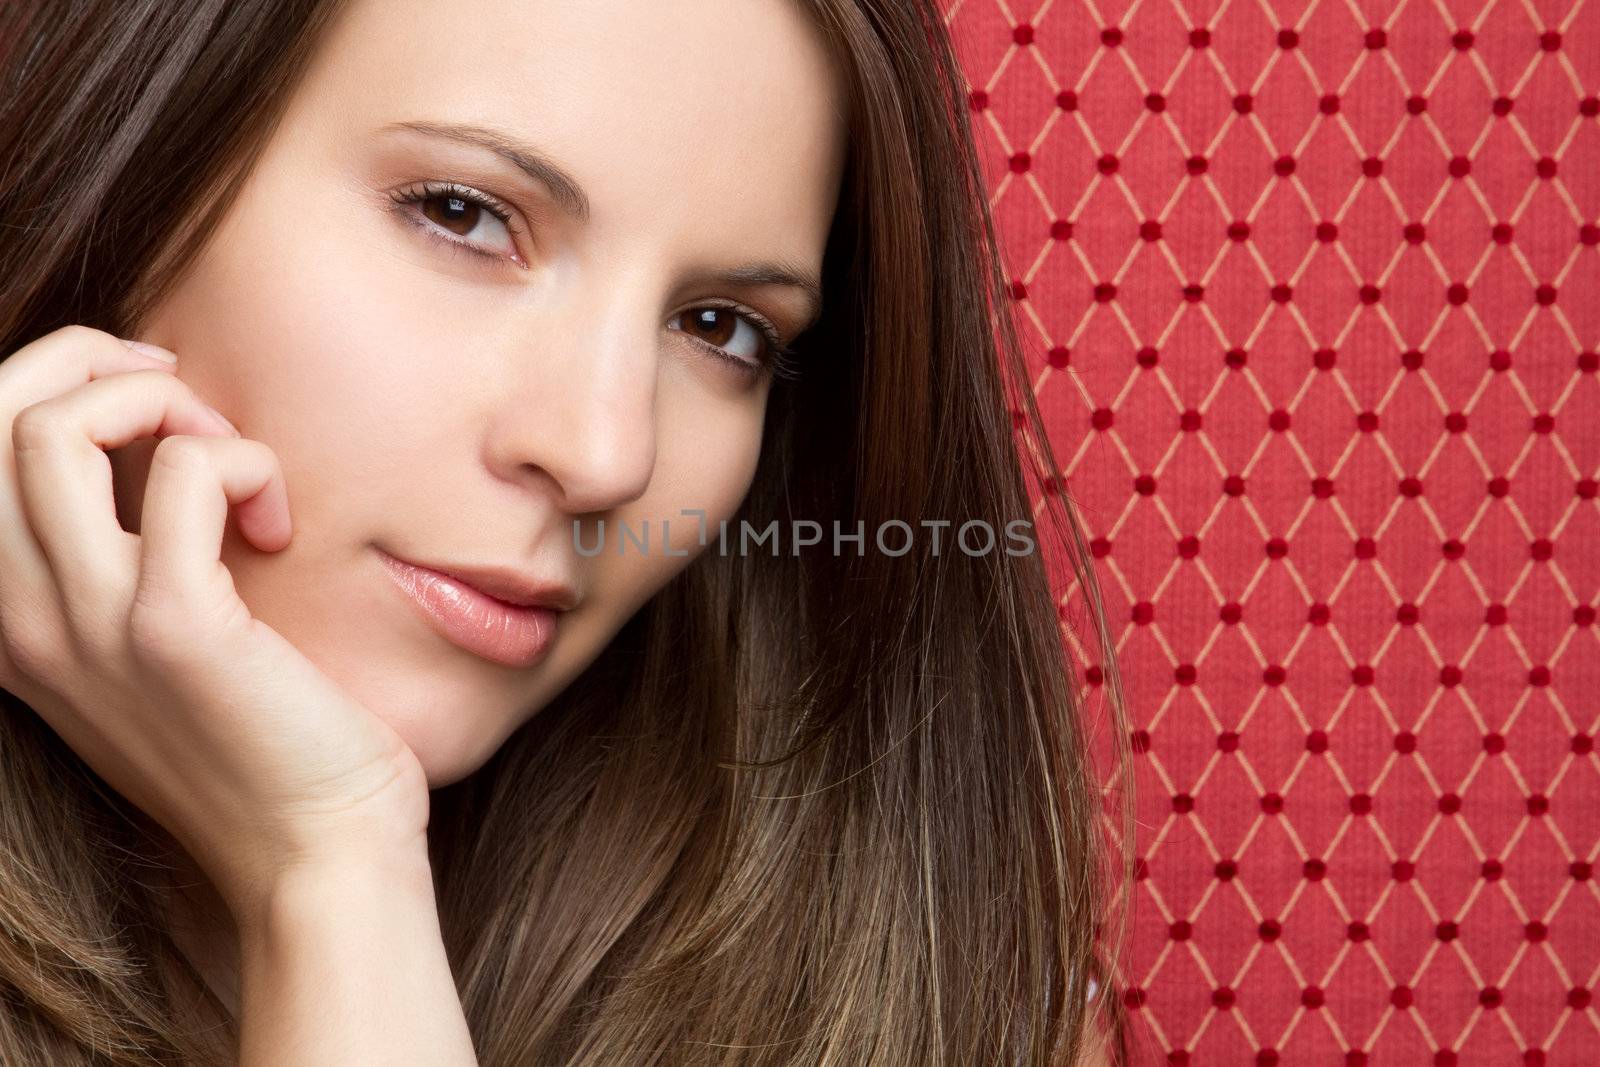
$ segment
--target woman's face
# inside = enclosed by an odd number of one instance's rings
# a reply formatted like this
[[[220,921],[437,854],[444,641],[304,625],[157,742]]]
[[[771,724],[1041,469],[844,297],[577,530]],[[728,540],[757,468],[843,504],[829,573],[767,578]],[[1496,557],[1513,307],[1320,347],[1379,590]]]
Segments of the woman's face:
[[[196,266],[137,333],[179,354],[178,376],[282,461],[296,533],[285,551],[262,554],[230,531],[222,554],[247,605],[403,736],[438,787],[467,775],[586,666],[638,607],[702,551],[694,509],[714,528],[744,499],[756,465],[768,392],[760,316],[789,342],[817,311],[806,283],[817,284],[847,145],[839,83],[820,35],[792,0],[454,0],[450,3],[355,0],[332,27],[244,190]],[[391,578],[385,554],[425,565],[507,567],[577,595],[540,660],[516,667],[475,654],[441,636]],[[153,439],[115,453],[119,507],[134,528]],[[648,552],[617,536],[616,524],[650,532]],[[574,518],[590,550],[604,518],[604,552],[579,552]],[[459,189],[510,212],[505,224]],[[662,519],[671,521],[673,556],[660,541]]]

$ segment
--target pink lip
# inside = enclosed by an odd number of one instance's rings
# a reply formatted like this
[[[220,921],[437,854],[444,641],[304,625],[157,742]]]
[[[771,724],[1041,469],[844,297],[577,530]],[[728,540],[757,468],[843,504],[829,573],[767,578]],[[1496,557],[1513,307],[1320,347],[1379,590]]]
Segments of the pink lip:
[[[560,612],[544,607],[522,607],[502,602],[449,575],[411,564],[378,550],[396,584],[419,606],[430,623],[445,637],[461,647],[495,663],[513,667],[528,667],[540,659],[554,638]]]

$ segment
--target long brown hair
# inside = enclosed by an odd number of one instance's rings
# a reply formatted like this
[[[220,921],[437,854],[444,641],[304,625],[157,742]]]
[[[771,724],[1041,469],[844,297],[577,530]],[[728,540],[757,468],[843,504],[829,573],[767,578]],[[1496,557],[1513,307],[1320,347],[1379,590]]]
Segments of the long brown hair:
[[[1096,1014],[1120,1032],[1105,972],[1118,938],[1103,936],[1124,865],[1112,864],[1075,685],[1045,567],[1054,560],[1085,594],[1114,715],[1121,711],[1114,657],[1078,520],[1064,495],[1042,491],[1038,554],[968,553],[919,535],[904,556],[872,551],[872,532],[885,520],[1007,523],[1033,517],[1028,478],[1057,471],[1028,382],[966,112],[964,84],[934,0],[803,0],[839,56],[849,90],[850,158],[825,261],[825,318],[800,340],[802,375],[773,385],[758,475],[737,519],[868,530],[865,553],[704,553],[622,628],[592,666],[467,779],[434,791],[430,833],[442,928],[482,1064],[1070,1064]],[[47,12],[42,0],[9,0],[0,14],[0,355],[69,322],[129,336],[202,246],[246,176],[340,0],[94,0]],[[18,700],[0,704],[0,1061],[10,1066],[228,1062],[232,1023],[162,928],[151,875],[160,853],[138,816]]]

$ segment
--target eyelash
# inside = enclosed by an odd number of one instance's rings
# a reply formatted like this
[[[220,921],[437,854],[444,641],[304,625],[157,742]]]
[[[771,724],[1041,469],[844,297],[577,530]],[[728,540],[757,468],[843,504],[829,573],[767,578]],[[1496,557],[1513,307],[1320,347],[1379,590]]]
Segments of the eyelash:
[[[736,312],[760,332],[766,342],[768,354],[760,366],[733,355],[715,345],[686,333],[685,337],[712,355],[753,376],[759,374],[764,367],[778,380],[791,381],[798,377],[799,368],[794,359],[797,350],[782,343],[777,327],[765,316],[751,308],[734,303],[712,302],[695,306],[699,308],[718,308]],[[514,237],[520,235],[512,210],[499,199],[468,186],[452,182],[424,182],[390,193],[391,200],[402,207],[445,196],[461,199],[480,207],[503,224]],[[448,236],[436,225],[410,211],[401,211],[402,217],[432,239],[456,251],[463,252],[486,262],[503,262],[505,257],[468,241]]]

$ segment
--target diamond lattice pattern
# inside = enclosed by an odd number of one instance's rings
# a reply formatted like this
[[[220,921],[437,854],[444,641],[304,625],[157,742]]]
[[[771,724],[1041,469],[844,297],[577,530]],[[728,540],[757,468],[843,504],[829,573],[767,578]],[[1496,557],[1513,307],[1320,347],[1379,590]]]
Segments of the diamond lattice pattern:
[[[1067,488],[1089,531],[1131,704],[1139,861],[1127,988],[1139,1064],[1600,1064],[1600,630],[1594,621],[1600,593],[1600,248],[1600,6],[1584,3],[1329,0],[1105,3],[962,0],[948,7],[1038,395]],[[1071,586],[1060,589],[1069,643],[1084,611]],[[1091,713],[1104,706],[1096,670],[1084,661]]]

